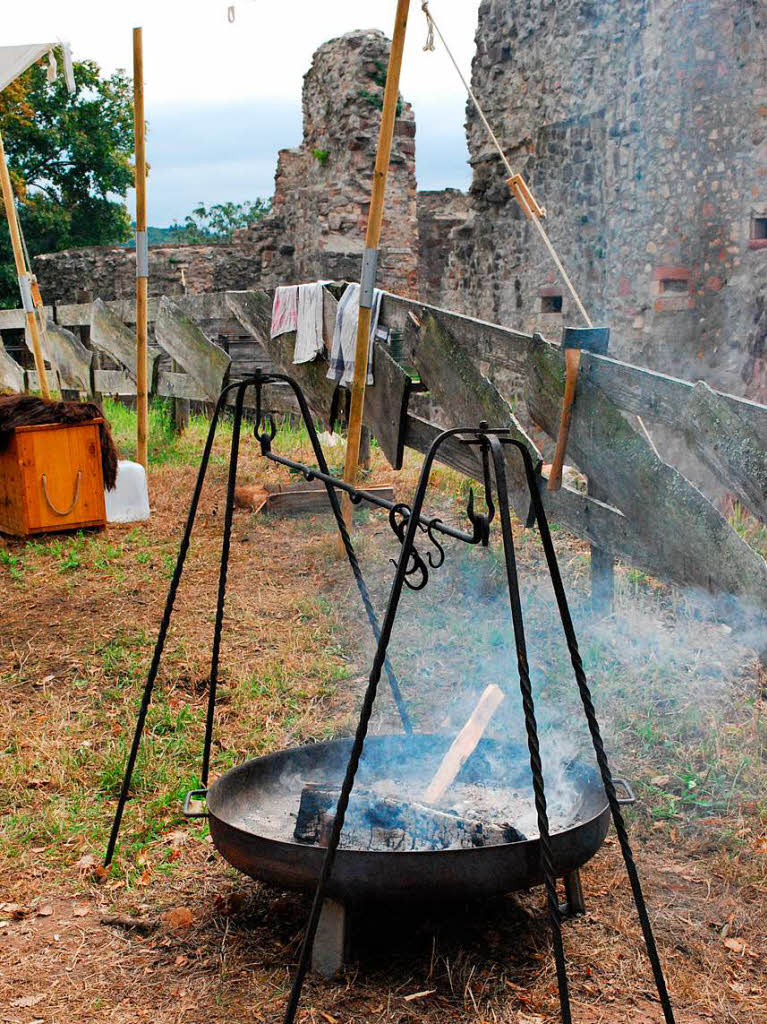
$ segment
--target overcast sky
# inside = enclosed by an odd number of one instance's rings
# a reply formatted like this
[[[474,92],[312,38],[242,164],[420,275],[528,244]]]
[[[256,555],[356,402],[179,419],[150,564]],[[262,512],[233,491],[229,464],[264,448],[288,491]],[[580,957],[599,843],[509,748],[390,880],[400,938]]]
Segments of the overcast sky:
[[[326,40],[356,28],[379,28],[391,35],[396,0],[331,0],[323,5],[313,0],[235,0],[235,23],[228,23],[226,0],[133,0],[129,3],[99,0],[29,0],[24,4],[3,3],[3,44],[42,42],[59,38],[71,41],[75,58],[94,58],[105,72],[132,66],[131,28],[144,26],[146,110],[149,125],[148,158],[152,166],[148,198],[149,224],[164,226],[188,213],[198,202],[242,201],[272,194],[277,150],[301,142],[301,82],[316,48]],[[466,187],[470,178],[463,125],[465,102],[463,88],[441,47],[436,53],[423,53],[426,30],[419,0],[412,0],[401,87],[403,95],[414,105],[417,123],[417,171],[419,188]],[[479,0],[431,0],[431,8],[466,75],[470,72]]]

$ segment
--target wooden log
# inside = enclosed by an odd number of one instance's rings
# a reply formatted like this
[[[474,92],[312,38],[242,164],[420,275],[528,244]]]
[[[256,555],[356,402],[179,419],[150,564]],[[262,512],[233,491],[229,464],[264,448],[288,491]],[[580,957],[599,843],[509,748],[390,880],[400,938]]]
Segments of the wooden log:
[[[569,435],[569,450],[574,462],[590,477],[596,479],[610,502],[625,513],[636,532],[655,548],[655,562],[666,566],[662,576],[679,584],[737,595],[754,601],[760,609],[767,611],[767,564],[759,554],[748,546],[713,506],[690,482],[656,455],[643,436],[634,430],[613,402],[588,379],[578,381],[578,396]],[[561,352],[535,338],[530,353],[528,406],[535,421],[550,433],[557,429],[564,385],[564,363]]]
[[[443,758],[437,771],[425,791],[424,799],[427,804],[439,803],[454,781],[460,770],[471,755],[480,741],[493,715],[506,696],[496,684],[487,686],[468,720],[458,734]]]
[[[73,333],[65,329],[49,318],[46,324],[46,330],[40,335],[44,356],[57,369],[62,386],[91,394],[92,389],[91,376],[91,366],[93,353],[87,349]],[[31,350],[31,340],[25,331],[26,346]]]
[[[378,796],[369,792],[354,790],[344,822],[345,845],[357,848],[423,849],[474,848],[523,841],[526,837],[511,824],[483,821],[476,817],[428,806],[420,801]],[[309,783],[302,790],[293,837],[304,844],[326,845],[330,834],[340,792],[326,785]]]
[[[758,518],[767,521],[767,446],[761,442],[746,420],[731,404],[700,380],[693,388],[687,403],[681,411],[680,424],[690,446],[728,489],[735,492],[742,503]]]

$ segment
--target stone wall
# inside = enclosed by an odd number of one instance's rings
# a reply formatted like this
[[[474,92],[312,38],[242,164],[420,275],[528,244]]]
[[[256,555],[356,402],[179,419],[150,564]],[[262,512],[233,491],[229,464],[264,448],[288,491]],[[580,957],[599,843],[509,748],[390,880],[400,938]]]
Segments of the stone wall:
[[[469,196],[456,189],[447,189],[440,191],[419,191],[417,197],[418,239],[419,254],[418,271],[418,294],[420,299],[429,303],[439,303],[443,292],[443,279],[453,242],[453,231],[464,224],[470,212]]]
[[[759,241],[767,215],[767,82],[765,6],[758,0],[703,0],[681,4],[668,0],[527,1],[482,0],[472,85],[509,151],[513,167],[524,173],[548,215],[545,224],[594,321],[612,326],[612,351],[620,357],[767,401],[765,358],[765,242]],[[508,194],[502,167],[473,111],[468,109],[468,135],[473,173],[471,217],[455,236],[442,302],[470,314],[557,337],[563,322],[579,324],[578,314],[533,229]]]
[[[258,286],[261,277],[262,257],[259,248],[251,244],[193,246],[189,245],[151,246],[149,250],[149,294],[175,296]],[[89,301],[96,296],[106,300],[132,297],[135,293],[135,250],[121,247],[91,247],[38,256],[34,261],[34,267],[46,302],[68,302]]]

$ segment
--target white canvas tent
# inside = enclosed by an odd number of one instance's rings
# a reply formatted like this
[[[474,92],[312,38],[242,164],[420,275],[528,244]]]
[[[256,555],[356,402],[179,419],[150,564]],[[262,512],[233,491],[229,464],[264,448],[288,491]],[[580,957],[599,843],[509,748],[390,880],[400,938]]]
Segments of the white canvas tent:
[[[25,259],[13,193],[2,138],[0,134],[0,183],[5,211],[11,237],[22,302],[25,313],[28,334],[31,342],[40,389],[45,398],[50,396],[40,340],[40,326],[45,329],[44,315],[38,289]],[[48,43],[0,47],[0,93],[33,64],[48,55],[48,80],[53,81],[57,76],[57,65],[54,54],[55,48],[60,46],[63,52],[65,80],[70,93],[75,92],[75,85],[70,46],[65,43]],[[0,348],[0,357],[4,362],[8,358]]]
[[[70,45],[66,43],[43,43],[0,47],[0,91],[2,91],[33,64],[47,55],[49,59],[49,81],[55,79],[57,72],[54,50],[57,46],[61,47],[64,57],[65,78],[70,93],[74,92],[75,88]]]

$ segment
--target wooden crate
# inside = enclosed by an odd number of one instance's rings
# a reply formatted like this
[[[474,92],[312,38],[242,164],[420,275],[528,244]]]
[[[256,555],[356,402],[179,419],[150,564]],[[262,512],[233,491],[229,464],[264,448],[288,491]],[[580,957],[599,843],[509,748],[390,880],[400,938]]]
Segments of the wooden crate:
[[[9,445],[0,455],[0,531],[18,536],[82,528],[104,526],[106,518],[99,430],[100,419],[80,424],[49,424],[17,428]]]

